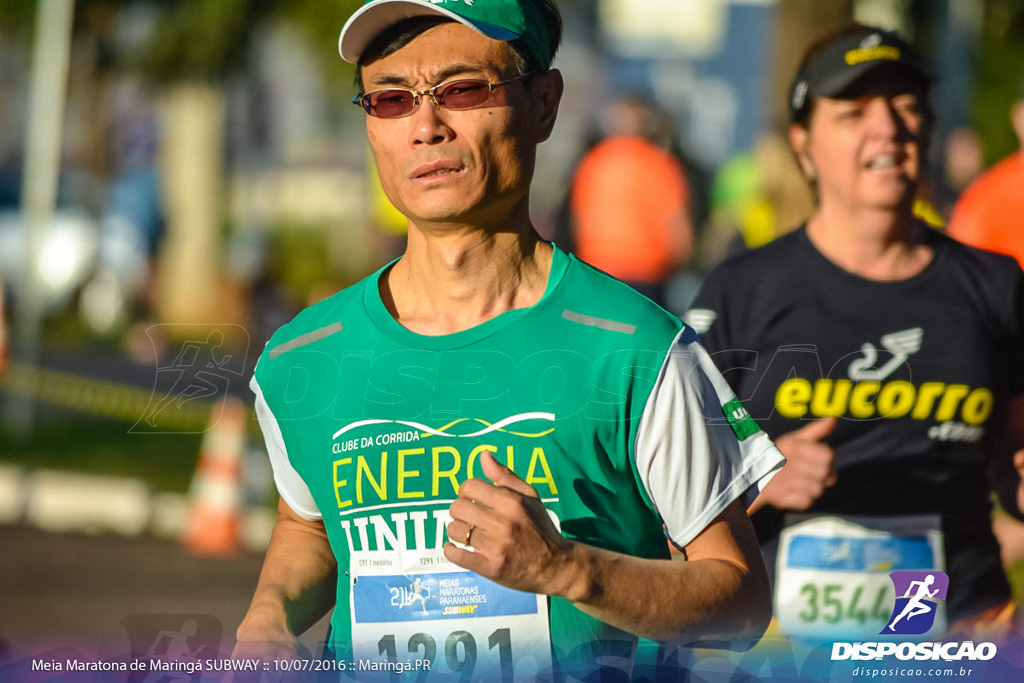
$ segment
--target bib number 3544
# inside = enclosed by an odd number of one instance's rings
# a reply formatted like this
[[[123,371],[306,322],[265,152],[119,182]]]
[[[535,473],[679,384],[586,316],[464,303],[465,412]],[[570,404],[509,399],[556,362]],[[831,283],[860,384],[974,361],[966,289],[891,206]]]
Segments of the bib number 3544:
[[[809,581],[800,587],[799,594],[802,601],[802,607],[797,613],[798,619],[805,624],[812,625],[822,623],[835,625],[847,621],[863,626],[869,622],[883,624],[889,616],[891,601],[891,585],[869,586],[860,585],[850,586],[839,583],[820,584]]]
[[[865,638],[877,636],[887,624],[896,598],[890,574],[895,571],[940,569],[944,562],[942,537],[937,520],[930,516],[865,518],[858,517],[817,516],[803,519],[787,518],[787,526],[781,534],[776,566],[775,611],[780,629],[789,636],[815,640]],[[944,609],[935,622],[937,631],[944,625]]]

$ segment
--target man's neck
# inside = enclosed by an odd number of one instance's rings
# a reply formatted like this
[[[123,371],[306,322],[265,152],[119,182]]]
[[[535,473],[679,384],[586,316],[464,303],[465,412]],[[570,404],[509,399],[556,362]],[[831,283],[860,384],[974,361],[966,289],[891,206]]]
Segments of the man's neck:
[[[405,327],[420,334],[435,336],[450,334],[471,328],[510,310],[532,306],[541,298],[546,288],[552,259],[552,248],[530,227],[522,231],[490,233],[469,228],[430,234],[410,224],[408,246],[405,254],[381,280],[380,293],[391,314]]]

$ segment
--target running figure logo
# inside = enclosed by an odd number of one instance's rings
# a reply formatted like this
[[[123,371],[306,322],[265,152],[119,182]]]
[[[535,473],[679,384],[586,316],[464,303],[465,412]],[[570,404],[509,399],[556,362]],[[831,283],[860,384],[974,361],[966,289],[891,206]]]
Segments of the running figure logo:
[[[424,595],[424,586],[420,578],[416,577],[408,587],[399,589],[399,601],[398,605],[399,609],[410,607],[419,602],[422,609],[423,614],[428,614],[426,600],[431,597],[429,594]]]
[[[246,358],[249,341],[247,333],[239,326],[226,324],[189,326],[155,325],[146,330],[152,349],[152,355],[157,364],[153,390],[143,415],[129,431],[150,433],[174,431],[181,432],[194,427],[196,431],[208,430],[219,419],[233,383],[241,381],[247,374]],[[173,359],[169,359],[167,344],[169,339],[185,339]]]
[[[933,571],[899,571],[891,573],[890,577],[896,590],[896,600],[890,620],[886,627],[882,630],[880,634],[892,634],[915,635],[924,634],[933,626],[939,601],[945,601],[949,582],[948,576],[944,572],[932,570]]]

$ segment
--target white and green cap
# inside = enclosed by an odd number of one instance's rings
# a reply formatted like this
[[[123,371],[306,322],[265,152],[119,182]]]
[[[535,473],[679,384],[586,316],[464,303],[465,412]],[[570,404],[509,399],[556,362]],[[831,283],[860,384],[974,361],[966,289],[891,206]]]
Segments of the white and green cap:
[[[402,21],[421,16],[443,16],[463,24],[490,38],[503,41],[521,40],[542,71],[549,69],[553,58],[548,27],[536,2],[532,0],[369,0],[349,18],[342,30],[339,40],[339,52],[346,61],[357,63],[369,43],[383,31]]]

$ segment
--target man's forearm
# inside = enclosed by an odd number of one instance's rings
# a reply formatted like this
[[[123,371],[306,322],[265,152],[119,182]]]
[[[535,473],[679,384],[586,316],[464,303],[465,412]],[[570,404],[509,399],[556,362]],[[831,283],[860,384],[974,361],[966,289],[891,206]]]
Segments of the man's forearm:
[[[581,610],[600,620],[636,635],[658,641],[680,644],[745,648],[762,635],[770,617],[770,603],[757,589],[748,571],[730,562],[715,560],[684,562],[668,560],[646,560],[586,547],[591,567],[581,598],[572,601]]]
[[[238,630],[238,641],[270,640],[290,634],[299,635],[318,621],[333,606],[337,573],[337,565],[322,525],[299,519],[289,510],[281,508],[274,530],[254,596],[249,610]]]
[[[478,478],[467,480],[449,509],[452,520],[448,526],[449,538],[471,539],[472,550],[447,543],[443,551],[451,562],[510,588],[565,598],[595,618],[634,634],[661,641],[681,644],[702,643],[719,647],[746,648],[763,633],[771,616],[771,592],[759,546],[742,502],[737,498],[685,547],[687,562],[638,558],[592,547],[564,538],[553,525],[535,490],[486,452],[480,456],[483,473],[493,484]]]
[[[721,541],[721,535],[732,535],[723,515],[705,531],[700,541],[687,547],[691,553],[688,561],[642,559],[578,544],[573,549],[564,597],[595,618],[637,635],[659,641],[681,644],[699,644],[745,648],[763,634],[771,615],[770,587],[761,560],[751,539],[744,539],[748,557],[728,559],[701,556],[704,547]]]

